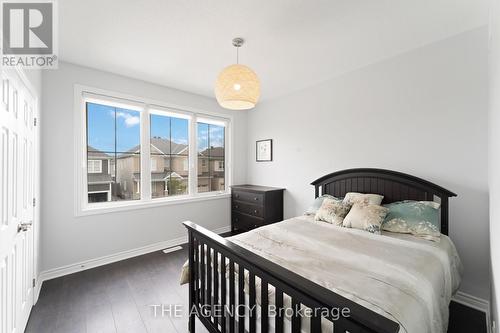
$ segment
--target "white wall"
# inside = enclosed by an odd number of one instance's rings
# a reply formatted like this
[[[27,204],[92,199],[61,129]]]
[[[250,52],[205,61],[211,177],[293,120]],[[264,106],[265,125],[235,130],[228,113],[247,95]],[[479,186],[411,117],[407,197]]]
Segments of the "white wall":
[[[157,242],[175,239],[187,234],[180,221],[191,220],[211,229],[230,225],[230,202],[228,198],[207,201],[112,213],[75,218],[74,213],[75,176],[74,171],[74,131],[73,127],[74,105],[74,84],[80,84],[148,98],[197,109],[225,113],[212,99],[116,75],[61,62],[58,70],[45,71],[43,77],[43,89],[42,164],[42,220],[43,224],[42,237],[42,270],[52,269],[152,244]],[[246,133],[246,112],[231,112],[234,117],[233,129],[234,135],[234,169],[233,179],[235,183],[244,182],[246,175],[247,138]]]
[[[285,187],[285,216],[290,217],[302,213],[314,198],[313,187],[308,184],[322,175],[341,169],[356,167],[378,167],[401,171],[427,179],[457,193],[459,197],[451,199],[450,235],[457,247],[465,267],[461,290],[484,299],[489,299],[489,251],[488,220],[487,147],[487,28],[480,28],[415,50],[387,60],[346,74],[318,85],[269,102],[264,102],[248,114],[248,182]],[[270,163],[255,163],[255,139],[274,139],[274,161]]]
[[[491,37],[490,42],[490,102],[489,125],[489,166],[490,208],[490,235],[492,278],[492,319],[496,321],[496,332],[500,331],[498,326],[500,315],[498,307],[500,300],[500,296],[498,293],[500,290],[500,244],[498,236],[500,233],[500,208],[499,204],[500,200],[500,0],[493,0],[490,16],[491,20],[490,25],[490,33]]]

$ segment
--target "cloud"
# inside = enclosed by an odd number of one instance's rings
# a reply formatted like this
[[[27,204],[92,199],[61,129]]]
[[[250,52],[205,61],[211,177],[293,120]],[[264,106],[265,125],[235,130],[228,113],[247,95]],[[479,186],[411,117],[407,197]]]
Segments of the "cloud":
[[[138,125],[140,122],[140,117],[138,116],[134,116],[129,113],[123,112],[116,112],[116,117],[119,118],[123,118],[125,122],[126,127],[132,127]]]
[[[177,139],[172,139],[172,141],[179,144],[183,144],[187,145],[188,144],[188,140],[187,139],[179,138],[175,138]]]

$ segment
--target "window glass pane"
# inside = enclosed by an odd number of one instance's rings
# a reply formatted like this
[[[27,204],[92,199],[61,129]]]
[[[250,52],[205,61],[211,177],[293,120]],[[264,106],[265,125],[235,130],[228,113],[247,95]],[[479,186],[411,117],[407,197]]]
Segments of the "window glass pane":
[[[90,203],[94,202],[111,201],[111,189],[113,180],[111,175],[109,172],[110,162],[113,158],[112,155],[98,151],[98,150],[89,148],[87,155],[88,159],[87,177],[88,183],[88,202]]]
[[[221,191],[225,191],[225,127],[211,124],[198,123],[197,133],[198,135],[198,192]]]
[[[208,124],[202,123],[197,123],[197,145],[198,167],[198,192],[206,192],[210,191],[209,182],[209,176],[208,157],[204,155],[207,151],[208,147]]]
[[[170,174],[170,155],[152,154],[151,157],[152,165],[156,165],[156,169],[151,168],[151,183],[152,197],[155,198],[163,197],[168,195],[167,184],[168,178]]]
[[[141,159],[140,154],[118,154],[116,160],[116,180],[112,187],[112,195],[113,201],[132,200],[136,200],[140,199],[141,173]]]
[[[224,140],[224,132],[225,128],[221,126],[211,125],[209,125],[209,146],[212,147],[218,148],[222,148],[223,149],[216,154],[219,154],[222,152],[223,156]]]
[[[171,117],[171,139],[173,143],[172,149],[175,154],[188,156],[189,152],[188,147],[188,120],[180,118],[175,118]]]
[[[108,106],[91,103],[87,103],[87,133],[88,145],[96,150],[104,152],[115,152],[115,108]]]
[[[150,116],[151,148],[151,161],[152,159],[151,177],[152,197],[157,198],[176,195],[188,194],[189,159],[188,156],[188,132],[189,124],[187,119],[183,119],[167,116],[154,114]]]
[[[170,138],[170,117],[163,116],[154,114],[153,113],[150,117],[150,132],[151,138],[159,138],[167,140]]]
[[[198,152],[199,154],[208,149],[208,124],[201,123],[197,123],[197,146]]]
[[[169,195],[188,194],[188,183],[189,169],[188,167],[189,163],[188,156],[172,155],[171,158],[171,172],[169,180]]]
[[[136,153],[140,152],[140,113],[137,111],[128,110],[116,108],[116,151],[119,152]]]
[[[188,179],[187,177],[183,177],[178,174],[175,172],[171,172],[168,179],[167,186],[167,191],[170,196],[187,194],[188,192]]]
[[[87,159],[88,199],[89,203],[108,201],[135,200],[140,199],[140,112],[117,108],[103,104],[87,103]],[[139,153],[135,154],[126,153],[128,150]]]

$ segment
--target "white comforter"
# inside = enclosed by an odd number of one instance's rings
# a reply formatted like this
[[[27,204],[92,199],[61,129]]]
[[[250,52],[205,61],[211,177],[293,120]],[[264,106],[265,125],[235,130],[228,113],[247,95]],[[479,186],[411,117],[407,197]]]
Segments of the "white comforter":
[[[458,288],[462,266],[454,245],[449,238],[443,235],[438,243],[419,239],[409,235],[386,233],[375,235],[364,231],[339,227],[323,222],[316,222],[310,217],[302,216],[266,226],[228,238],[233,242],[251,251],[399,323],[401,327],[400,331],[409,333],[446,332],[448,324],[448,306],[452,295]]]

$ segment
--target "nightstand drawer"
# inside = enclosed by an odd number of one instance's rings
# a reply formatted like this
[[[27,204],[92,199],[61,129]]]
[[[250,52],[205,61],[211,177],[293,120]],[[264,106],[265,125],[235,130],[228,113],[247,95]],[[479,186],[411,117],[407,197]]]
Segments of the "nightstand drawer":
[[[235,190],[234,189],[232,195],[234,200],[248,202],[248,203],[252,203],[258,205],[263,205],[264,199],[264,194],[260,193],[246,192]]]
[[[233,201],[232,206],[233,211],[246,214],[257,217],[264,217],[264,210],[263,206],[256,205],[244,202],[238,201]]]
[[[234,212],[232,214],[232,220],[233,230],[238,231],[248,231],[259,227],[264,225],[264,223],[263,219],[254,217],[245,214]]]

